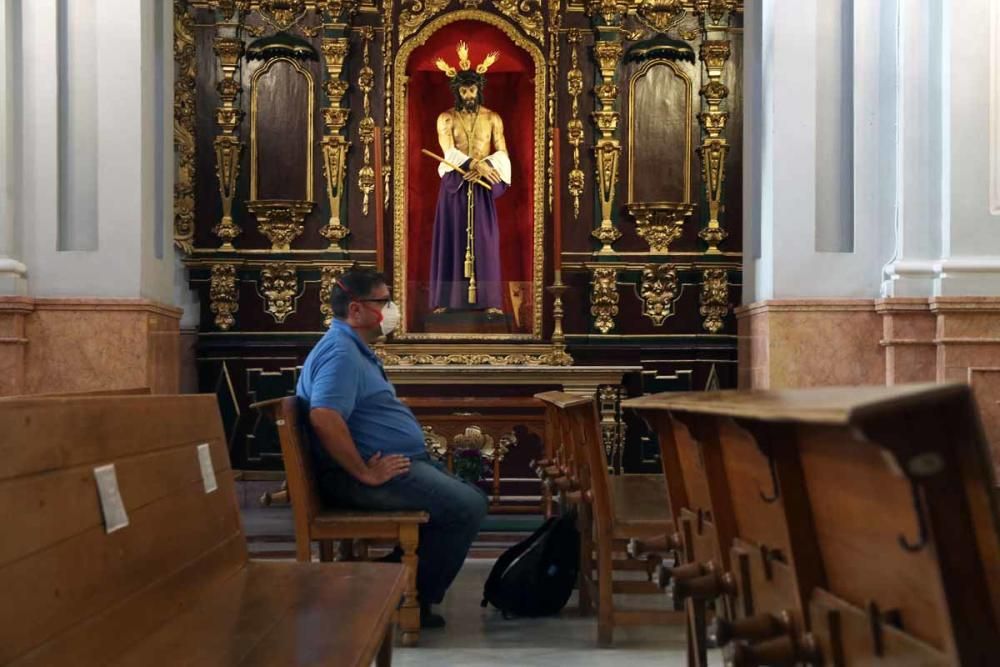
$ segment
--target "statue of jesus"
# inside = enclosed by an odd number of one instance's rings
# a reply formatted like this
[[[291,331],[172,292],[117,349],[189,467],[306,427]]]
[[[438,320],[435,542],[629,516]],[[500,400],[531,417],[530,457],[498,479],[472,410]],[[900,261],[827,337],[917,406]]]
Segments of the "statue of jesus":
[[[461,41],[458,45],[459,69],[452,68],[442,58],[436,61],[437,67],[446,73],[455,99],[454,108],[442,112],[437,118],[437,135],[444,158],[438,169],[441,179],[434,222],[430,264],[430,306],[436,312],[452,309],[484,309],[491,314],[501,314],[503,305],[498,220],[494,200],[505,192],[511,181],[511,165],[505,143],[502,120],[498,114],[482,105],[487,70],[500,55],[492,52],[472,71],[467,45]],[[453,168],[459,166],[464,175]]]

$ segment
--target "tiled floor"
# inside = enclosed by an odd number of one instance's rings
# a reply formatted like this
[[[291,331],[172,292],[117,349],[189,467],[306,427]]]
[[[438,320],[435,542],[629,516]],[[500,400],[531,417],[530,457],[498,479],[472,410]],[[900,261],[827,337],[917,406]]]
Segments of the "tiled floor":
[[[577,616],[575,594],[560,617],[506,620],[494,609],[481,609],[480,602],[483,586],[496,554],[528,533],[481,533],[469,558],[440,609],[448,623],[447,629],[423,631],[419,647],[410,649],[396,646],[393,664],[402,667],[479,667],[504,665],[510,667],[585,667],[609,665],[615,667],[669,667],[686,665],[684,626],[625,628],[616,630],[614,648],[600,649],[596,647],[596,618]],[[238,493],[251,555],[256,558],[294,558],[294,543],[291,511],[288,505],[262,508],[257,501],[260,493],[276,484],[241,484]],[[667,606],[668,598],[659,596],[616,596],[632,606]],[[721,657],[717,651],[710,653],[710,665],[721,665]]]
[[[396,647],[393,664],[402,667],[479,667],[505,665],[512,667],[585,667],[610,665],[616,667],[680,667],[686,665],[684,626],[626,628],[616,630],[614,648],[600,649],[596,647],[596,618],[576,616],[575,595],[560,617],[506,620],[493,608],[481,609],[479,604],[483,585],[492,564],[492,560],[468,560],[440,609],[448,622],[446,629],[422,631],[420,646],[413,649]],[[631,596],[631,604],[664,603],[666,598]],[[721,665],[721,656],[714,650],[709,661],[714,665]]]

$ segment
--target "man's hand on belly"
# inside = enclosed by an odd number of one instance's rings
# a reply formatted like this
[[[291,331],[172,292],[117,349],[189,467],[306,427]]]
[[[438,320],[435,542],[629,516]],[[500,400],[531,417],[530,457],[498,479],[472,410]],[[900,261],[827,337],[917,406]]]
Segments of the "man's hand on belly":
[[[377,453],[367,460],[367,475],[359,481],[370,486],[379,486],[392,479],[408,472],[410,465],[410,460],[402,455],[390,455],[382,458],[381,453]]]

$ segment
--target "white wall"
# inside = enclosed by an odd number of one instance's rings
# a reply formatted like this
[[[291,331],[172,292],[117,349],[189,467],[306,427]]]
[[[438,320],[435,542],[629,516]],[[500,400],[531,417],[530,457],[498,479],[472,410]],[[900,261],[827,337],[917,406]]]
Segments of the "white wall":
[[[0,0],[0,295],[21,294],[26,290],[25,276],[27,268],[21,260],[20,244],[15,224],[18,201],[18,182],[17,157],[19,153],[19,138],[14,130],[18,115],[19,88],[20,78],[15,57],[19,43],[20,0]]]
[[[745,302],[785,298],[962,295],[1000,295],[1000,0],[852,0],[848,7],[839,0],[766,0],[746,6],[747,89],[759,85],[759,98],[748,91],[746,125],[746,171],[755,170],[746,180]],[[844,137],[852,137],[851,151],[843,145]],[[842,241],[853,232],[853,245]],[[824,252],[839,247],[850,252]]]
[[[172,3],[165,0],[93,0],[93,70],[85,73],[73,66],[60,68],[60,48],[73,47],[72,38],[61,46],[58,36],[60,0],[32,0],[22,3],[20,52],[14,54],[22,75],[20,128],[24,148],[16,166],[22,175],[19,193],[20,204],[14,226],[21,236],[21,259],[28,267],[28,293],[37,296],[143,297],[173,304],[175,261],[172,241],[173,150],[172,145]],[[60,207],[72,206],[59,179],[60,110],[87,103],[86,97],[59,100],[60,89],[67,95],[96,96],[96,138],[89,158],[84,140],[62,152],[80,158],[72,166],[71,176],[96,175],[96,235],[78,234],[73,225],[86,223],[86,217],[60,216]],[[158,192],[163,200],[162,224],[156,227]],[[70,12],[64,29],[71,32],[77,27]],[[85,88],[72,77],[91,77],[91,85]],[[153,30],[157,25],[163,31],[159,41]],[[61,88],[57,72],[65,79]],[[59,250],[60,246],[81,249]]]
[[[884,41],[894,39],[889,31],[895,14],[886,10],[893,0],[854,0],[853,4],[836,0],[763,0],[746,6],[746,89],[760,88],[759,96],[748,91],[745,131],[745,170],[753,174],[745,180],[746,210],[751,212],[746,225],[744,301],[805,297],[859,297],[877,294],[887,243],[881,190],[892,187],[892,172],[886,169],[885,145],[878,140],[892,125],[892,91],[881,86],[883,69],[893,70],[895,63],[885,57]]]

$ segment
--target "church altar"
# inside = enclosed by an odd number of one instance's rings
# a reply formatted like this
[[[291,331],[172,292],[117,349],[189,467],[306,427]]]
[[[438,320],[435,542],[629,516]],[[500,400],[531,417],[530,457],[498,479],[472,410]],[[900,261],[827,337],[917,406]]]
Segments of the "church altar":
[[[333,319],[329,296],[338,275],[356,263],[384,272],[403,316],[397,332],[376,347],[390,377],[435,437],[480,439],[477,431],[456,431],[460,399],[487,411],[497,428],[519,416],[535,391],[556,388],[592,394],[600,399],[609,463],[628,472],[657,469],[659,452],[644,423],[619,414],[620,399],[650,392],[736,386],[736,332],[732,309],[741,291],[742,3],[738,0],[630,0],[625,2],[461,0],[175,0],[175,239],[201,312],[193,340],[200,390],[217,394],[235,469],[280,469],[281,461],[273,430],[248,404],[293,392],[300,364]],[[521,478],[523,441],[501,460],[503,477]],[[506,433],[485,433],[497,444]]]

